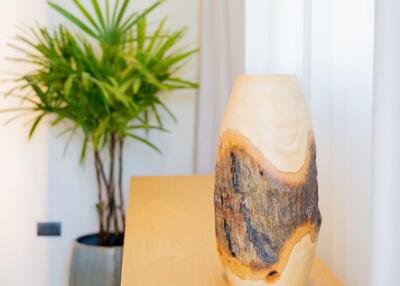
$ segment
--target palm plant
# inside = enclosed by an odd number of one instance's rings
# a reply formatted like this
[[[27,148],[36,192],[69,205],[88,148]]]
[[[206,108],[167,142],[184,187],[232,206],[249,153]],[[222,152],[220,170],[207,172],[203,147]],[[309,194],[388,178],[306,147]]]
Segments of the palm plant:
[[[95,170],[97,181],[99,230],[102,244],[108,244],[112,233],[117,237],[121,237],[124,232],[125,216],[122,176],[124,143],[127,138],[138,140],[158,151],[160,150],[143,135],[153,129],[165,131],[160,111],[164,110],[171,118],[176,118],[159,97],[159,92],[178,89],[197,88],[197,84],[176,76],[177,73],[197,50],[185,48],[175,48],[186,32],[185,28],[172,32],[165,29],[165,19],[150,33],[146,17],[163,2],[157,1],[141,13],[129,13],[130,0],[117,1],[112,5],[106,0],[100,5],[99,0],[91,0],[91,7],[86,7],[78,0],[72,0],[81,14],[80,18],[54,2],[49,2],[50,6],[71,22],[75,27],[74,31],[60,24],[53,32],[44,27],[28,29],[27,33],[17,36],[19,43],[11,46],[22,53],[21,57],[11,59],[20,62],[27,62],[35,67],[33,71],[16,78],[18,85],[7,93],[19,97],[27,104],[18,110],[35,114],[29,133],[30,138],[44,118],[50,118],[52,127],[68,121],[69,125],[61,134],[81,134],[83,138],[80,159],[84,161],[89,150],[93,152]]]

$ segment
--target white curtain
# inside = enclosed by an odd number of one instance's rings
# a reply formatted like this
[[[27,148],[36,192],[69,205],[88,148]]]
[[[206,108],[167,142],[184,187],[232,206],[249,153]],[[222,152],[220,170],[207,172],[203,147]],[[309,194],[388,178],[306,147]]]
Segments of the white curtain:
[[[217,143],[220,123],[223,113],[226,101],[229,95],[232,84],[236,76],[244,71],[244,4],[243,0],[200,0],[201,10],[201,24],[200,33],[201,37],[200,84],[200,90],[197,105],[197,123],[196,136],[195,173],[211,173],[214,169],[214,159]]]
[[[320,205],[323,216],[323,223],[319,239],[318,254],[346,286],[374,286],[399,285],[397,272],[400,268],[400,194],[397,181],[400,169],[400,1],[393,0],[247,0],[244,11],[240,9],[234,13],[245,13],[244,46],[244,72],[249,73],[280,73],[297,75],[303,87],[313,118],[317,147],[317,160],[319,173]],[[202,64],[202,89],[199,99],[197,151],[197,171],[212,172],[216,140],[221,116],[234,76],[238,70],[232,66],[232,59],[238,59],[243,50],[232,56],[240,38],[232,37],[228,31],[244,23],[227,20],[233,15],[226,1],[203,1]]]
[[[374,128],[373,187],[374,191],[373,198],[373,228],[372,277],[373,285],[399,285],[400,255],[400,192],[398,184],[398,180],[400,173],[400,54],[400,2],[396,0],[381,0],[376,2],[375,55],[375,62],[374,113]]]
[[[345,285],[358,286],[371,285],[371,238],[372,228],[371,217],[372,189],[371,185],[372,165],[373,58],[374,36],[374,0],[250,0],[246,6],[246,73],[282,73],[296,74],[301,82],[312,113],[317,147],[317,160],[319,175],[320,208],[324,219],[319,239],[318,254],[331,268]]]
[[[374,33],[374,0],[247,0],[244,9],[239,9],[234,14],[245,13],[245,51],[244,64],[246,73],[273,73],[296,74],[302,84],[313,118],[317,145],[320,193],[320,205],[323,216],[323,225],[320,233],[318,254],[346,285],[371,286],[372,259],[372,152]],[[236,1],[203,1],[202,30],[201,94],[199,98],[197,152],[196,170],[200,172],[212,172],[216,140],[221,116],[236,70],[231,64],[233,59],[238,59],[240,52],[233,56],[232,50],[240,44],[241,37],[232,37],[228,30],[235,31],[242,24],[233,15],[231,7],[225,6]]]

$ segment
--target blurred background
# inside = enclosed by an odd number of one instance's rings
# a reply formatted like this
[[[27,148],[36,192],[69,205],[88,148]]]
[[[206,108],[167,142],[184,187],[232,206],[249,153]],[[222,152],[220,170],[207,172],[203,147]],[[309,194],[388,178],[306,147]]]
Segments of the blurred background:
[[[177,123],[167,119],[168,133],[151,132],[149,137],[162,151],[161,155],[138,142],[129,142],[125,154],[124,184],[126,191],[130,176],[145,175],[212,174],[219,127],[225,104],[235,77],[241,73],[258,74],[295,74],[301,83],[312,115],[316,138],[320,200],[323,222],[318,245],[318,255],[346,285],[396,285],[393,275],[398,267],[399,248],[391,248],[399,238],[400,216],[396,206],[400,201],[392,178],[384,177],[398,171],[395,146],[386,144],[398,139],[399,87],[399,67],[400,30],[399,3],[392,1],[351,0],[167,0],[151,17],[155,23],[168,15],[170,27],[186,25],[189,29],[183,43],[200,47],[200,52],[182,72],[191,80],[200,81],[199,91],[181,91],[166,95],[165,102],[177,116]],[[57,130],[41,127],[29,143],[24,119],[0,127],[0,285],[25,286],[67,285],[72,242],[77,236],[97,230],[95,206],[95,179],[90,163],[79,166],[80,140],[75,138],[64,156],[65,138],[57,138]],[[15,52],[6,45],[16,36],[18,26],[39,24],[51,27],[64,20],[48,7],[45,0],[0,1],[0,70],[10,72],[19,72],[27,68],[4,60]],[[36,223],[44,221],[62,221],[62,237],[42,238],[36,236]],[[140,10],[149,5],[149,1],[136,0],[131,8]],[[1,107],[15,106],[19,102],[10,98],[1,101]],[[73,11],[72,1],[56,0],[61,4]],[[1,121],[5,122],[10,117],[6,114],[0,114]],[[3,93],[9,86],[3,85],[0,89]],[[383,128],[391,131],[381,135]]]

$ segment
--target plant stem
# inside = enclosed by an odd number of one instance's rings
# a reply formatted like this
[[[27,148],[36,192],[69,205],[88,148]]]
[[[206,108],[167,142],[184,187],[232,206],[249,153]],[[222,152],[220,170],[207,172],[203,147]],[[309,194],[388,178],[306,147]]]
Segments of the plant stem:
[[[97,152],[98,159],[99,169],[101,176],[101,177],[103,180],[103,182],[106,188],[107,191],[109,187],[109,183],[104,170],[104,166],[101,159],[100,154]]]
[[[121,216],[122,222],[122,232],[126,231],[125,230],[125,222],[126,224],[125,215],[125,206],[123,190],[123,155],[124,143],[124,139],[123,137],[119,137],[119,178],[118,182],[119,190],[119,198],[120,204],[119,208]]]
[[[101,174],[101,172],[99,166],[99,156],[98,151],[94,151],[94,155],[95,165],[97,184],[98,194],[98,207],[97,207],[99,218],[99,222],[100,236],[103,241],[104,237],[104,210],[102,194]]]
[[[105,226],[102,237],[103,242],[105,242],[110,232],[110,219],[108,219],[112,217],[112,211],[110,217],[110,207],[109,209],[111,199],[110,194],[110,187],[111,181],[107,177],[104,170],[104,165],[101,157],[99,152],[97,152],[96,155],[97,167],[101,176],[100,176],[102,180],[105,187],[106,199],[106,203],[103,203],[102,208],[103,206],[103,220],[104,222],[105,211],[104,207],[107,206],[108,210],[108,214],[106,220]]]
[[[116,207],[115,194],[116,189],[115,186],[114,172],[115,162],[116,139],[116,134],[112,133],[110,135],[110,143],[109,150],[110,158],[109,181],[109,185],[108,189],[109,195],[109,200],[108,204],[109,212],[107,220],[107,227],[109,232],[111,229],[111,222],[113,219],[114,227],[114,231],[117,236],[120,232],[119,224],[118,219]]]

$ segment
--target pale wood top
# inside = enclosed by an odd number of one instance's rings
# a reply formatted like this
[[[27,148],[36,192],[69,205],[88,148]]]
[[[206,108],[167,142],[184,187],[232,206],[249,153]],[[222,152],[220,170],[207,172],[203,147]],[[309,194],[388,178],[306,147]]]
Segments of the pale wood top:
[[[308,148],[308,138],[313,129],[309,112],[299,83],[295,76],[283,75],[242,75],[236,79],[224,113],[221,129],[221,135],[227,131],[236,131],[246,138],[262,153],[264,158],[268,160],[279,170],[283,172],[297,172],[304,164]]]
[[[217,256],[214,232],[214,219],[213,196],[214,178],[210,176],[178,176],[174,177],[140,177],[132,178],[127,219],[127,225],[124,252],[122,276],[122,286],[228,286],[223,269]],[[316,257],[308,286],[332,286],[341,285],[331,272],[320,260]]]

